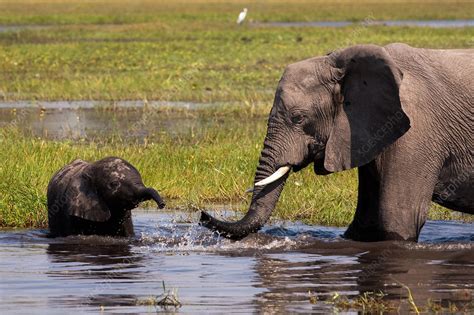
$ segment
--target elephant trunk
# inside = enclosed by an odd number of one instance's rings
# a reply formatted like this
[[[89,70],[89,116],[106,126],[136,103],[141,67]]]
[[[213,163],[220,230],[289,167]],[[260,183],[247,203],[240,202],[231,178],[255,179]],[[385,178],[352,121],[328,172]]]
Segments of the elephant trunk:
[[[201,212],[200,224],[219,233],[225,237],[237,240],[241,239],[254,232],[258,231],[269,219],[275,207],[288,176],[290,172],[286,172],[285,174],[274,181],[263,186],[255,186],[250,207],[246,215],[240,220],[236,222],[227,222],[218,220],[211,216],[205,212]],[[269,162],[270,156],[267,151],[269,149],[264,148],[256,173],[254,182],[257,183],[271,176],[276,171],[275,163]]]
[[[159,209],[160,209],[164,208],[166,204],[156,190],[152,188],[144,188],[142,192],[142,200],[154,200],[157,204]]]

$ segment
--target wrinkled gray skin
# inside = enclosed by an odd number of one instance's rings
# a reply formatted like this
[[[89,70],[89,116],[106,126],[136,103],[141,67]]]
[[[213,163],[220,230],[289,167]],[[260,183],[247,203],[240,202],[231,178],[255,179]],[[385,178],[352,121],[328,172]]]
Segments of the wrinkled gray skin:
[[[434,50],[413,48],[404,44],[392,44],[387,46],[363,45],[350,47],[327,55],[298,62],[287,67],[279,83],[268,122],[268,128],[254,182],[262,180],[282,166],[291,166],[295,172],[314,162],[314,173],[323,175],[357,167],[359,180],[357,209],[353,221],[345,233],[345,237],[362,241],[401,240],[417,240],[426,219],[431,200],[453,210],[474,214],[473,128],[474,124],[474,50]],[[254,190],[249,211],[240,221],[232,223],[219,221],[203,212],[200,223],[230,238],[239,239],[260,229],[271,215],[289,173],[279,180]]]
[[[48,218],[51,237],[79,234],[91,234],[117,236],[133,236],[134,232],[131,214],[131,210],[141,202],[147,200],[155,200],[159,208],[163,208],[165,204],[155,189],[145,187],[138,170],[125,160],[115,157],[108,157],[93,163],[88,163],[82,160],[76,160],[64,167],[55,174],[48,185],[47,197],[48,201]]]

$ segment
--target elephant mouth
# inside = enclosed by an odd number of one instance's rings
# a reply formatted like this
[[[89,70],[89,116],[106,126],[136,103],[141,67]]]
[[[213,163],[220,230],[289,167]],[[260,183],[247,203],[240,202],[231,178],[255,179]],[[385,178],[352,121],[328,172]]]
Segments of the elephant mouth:
[[[312,160],[308,159],[306,159],[306,160],[299,164],[295,165],[292,166],[293,173],[294,172],[298,172],[303,169],[307,167],[311,162],[313,162]]]
[[[314,162],[314,166],[313,166],[315,174],[320,175],[327,175],[333,173],[325,169],[324,165],[325,157],[325,150],[323,150],[315,157]]]
[[[320,169],[324,170],[324,166],[325,146],[323,145],[319,145],[313,144],[315,145],[310,146],[310,154],[300,163],[296,165],[293,165],[292,169],[295,173],[305,168],[314,161],[314,168],[320,170]]]

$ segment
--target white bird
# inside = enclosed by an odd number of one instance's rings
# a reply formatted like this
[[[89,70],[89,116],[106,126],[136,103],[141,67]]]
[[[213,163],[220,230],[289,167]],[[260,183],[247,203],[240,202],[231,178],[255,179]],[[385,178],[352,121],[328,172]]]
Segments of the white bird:
[[[237,20],[237,24],[242,24],[246,17],[247,13],[247,8],[244,8],[242,12],[240,12],[240,13]]]

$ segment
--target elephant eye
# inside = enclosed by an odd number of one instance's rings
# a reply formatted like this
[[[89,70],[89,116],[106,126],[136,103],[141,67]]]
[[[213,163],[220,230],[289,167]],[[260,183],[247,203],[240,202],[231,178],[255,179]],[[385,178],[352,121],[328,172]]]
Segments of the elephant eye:
[[[292,123],[296,124],[300,124],[302,123],[304,119],[304,115],[298,115],[300,114],[293,116],[291,119]]]

